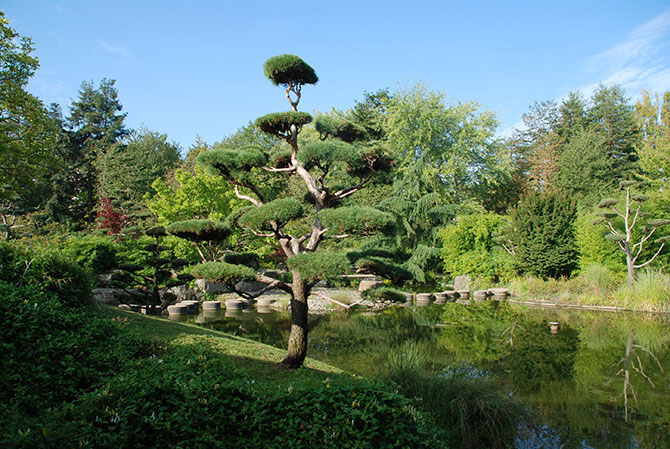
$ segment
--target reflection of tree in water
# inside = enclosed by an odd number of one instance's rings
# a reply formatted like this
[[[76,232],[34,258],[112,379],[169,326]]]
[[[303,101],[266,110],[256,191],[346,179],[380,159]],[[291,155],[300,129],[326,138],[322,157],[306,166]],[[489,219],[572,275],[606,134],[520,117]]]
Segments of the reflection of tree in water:
[[[408,341],[431,341],[435,332],[434,326],[440,313],[428,309],[420,311],[418,316],[411,309],[398,307],[374,314],[350,313],[330,313],[321,317],[318,325],[312,326],[310,333],[310,344],[312,356],[329,362],[333,364],[364,375],[376,375],[384,364],[390,351]],[[433,323],[426,327],[425,323]]]
[[[625,416],[625,422],[628,422],[629,414],[629,392],[631,393],[635,404],[635,409],[639,408],[638,399],[635,388],[631,382],[631,369],[635,371],[643,377],[651,386],[655,388],[655,384],[649,376],[645,373],[643,363],[640,357],[640,352],[645,352],[657,365],[661,373],[664,373],[664,369],[656,356],[648,349],[640,345],[634,344],[634,331],[631,329],[628,334],[625,352],[625,356],[617,363],[617,366],[622,366],[616,375],[623,375],[624,379],[623,392]]]
[[[577,350],[578,334],[574,329],[565,327],[556,335],[551,334],[549,324],[545,321],[540,322],[526,322],[515,339],[515,345],[509,349],[509,353],[505,359],[505,366],[518,390],[529,392],[538,392],[547,382],[572,380],[574,376],[574,361]]]

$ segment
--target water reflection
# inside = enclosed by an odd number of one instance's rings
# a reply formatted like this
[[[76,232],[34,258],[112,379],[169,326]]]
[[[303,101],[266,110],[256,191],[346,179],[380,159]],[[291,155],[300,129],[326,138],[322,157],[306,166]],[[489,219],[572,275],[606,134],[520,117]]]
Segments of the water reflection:
[[[409,340],[426,346],[430,362],[428,369],[441,376],[494,377],[510,393],[534,409],[536,421],[527,427],[516,445],[520,448],[652,448],[670,447],[670,378],[666,370],[670,365],[670,337],[668,317],[656,316],[535,309],[511,306],[506,303],[482,302],[469,305],[453,304],[417,308],[397,307],[375,314],[337,313],[310,317],[310,356],[367,376],[383,373],[389,355]],[[290,326],[289,314],[248,309],[201,318],[202,325],[285,348]]]

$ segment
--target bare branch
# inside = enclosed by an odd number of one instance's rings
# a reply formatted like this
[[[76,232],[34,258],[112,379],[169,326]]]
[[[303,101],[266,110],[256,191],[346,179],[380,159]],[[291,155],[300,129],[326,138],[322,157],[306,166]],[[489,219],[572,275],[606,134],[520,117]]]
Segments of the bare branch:
[[[642,346],[638,345],[633,345],[634,348],[643,350],[644,351],[650,355],[654,360],[662,373],[664,373],[664,370],[658,359],[656,357],[650,350]]]
[[[265,170],[269,172],[279,173],[280,172],[293,172],[297,169],[294,167],[279,168],[267,167],[261,167]]]
[[[661,245],[661,246],[657,252],[655,253],[653,257],[652,257],[646,262],[644,264],[636,265],[633,266],[635,269],[644,267],[645,266],[649,264],[659,255],[665,244],[665,242],[664,241]]]
[[[250,202],[256,206],[259,207],[264,204],[263,203],[257,199],[247,195],[241,194],[239,190],[239,186],[236,184],[234,184],[234,191],[236,195],[239,199],[242,199]]]
[[[624,220],[626,219],[625,215],[622,214],[617,208],[613,206],[614,207],[611,207],[612,210],[617,213],[620,217],[624,218]]]
[[[640,374],[649,382],[651,386],[655,388],[655,385],[651,379],[644,373],[641,360],[637,354],[635,354],[636,359],[638,363],[638,365],[636,368],[634,361],[631,365],[635,371],[636,371]]]
[[[353,304],[351,305],[345,304],[330,297],[324,294],[314,291],[313,290],[313,294],[332,302],[346,309],[349,309]]]

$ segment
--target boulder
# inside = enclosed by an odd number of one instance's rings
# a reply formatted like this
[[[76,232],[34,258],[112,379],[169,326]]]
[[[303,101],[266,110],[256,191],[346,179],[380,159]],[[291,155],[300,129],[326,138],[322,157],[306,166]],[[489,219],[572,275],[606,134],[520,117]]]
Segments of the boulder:
[[[210,281],[203,279],[196,279],[196,287],[204,293],[213,294],[223,293],[228,291],[225,285],[220,283]]]
[[[375,288],[383,287],[384,285],[383,281],[365,279],[360,281],[359,288],[358,287],[359,292],[361,292],[369,290]]]
[[[266,287],[268,285],[262,282],[252,281],[241,281],[235,284],[235,288],[240,291],[248,293],[254,293]]]
[[[469,290],[472,280],[470,276],[468,275],[459,275],[461,276],[456,276],[454,280],[454,290],[458,291],[463,290]]]

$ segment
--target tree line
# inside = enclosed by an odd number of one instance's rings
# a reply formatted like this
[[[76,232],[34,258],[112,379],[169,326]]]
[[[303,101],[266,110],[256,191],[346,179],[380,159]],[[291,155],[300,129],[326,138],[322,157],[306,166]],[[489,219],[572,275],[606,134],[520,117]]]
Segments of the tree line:
[[[264,68],[268,80],[284,89],[291,110],[265,115],[215,144],[196,140],[182,160],[180,148],[157,131],[128,129],[114,80],[84,82],[65,115],[57,104],[47,107],[25,88],[38,67],[31,40],[19,36],[2,16],[2,113],[0,117],[2,226],[7,239],[18,236],[25,230],[101,231],[117,235],[160,224],[193,242],[203,263],[194,274],[229,282],[250,276],[245,263],[227,263],[222,257],[232,249],[255,252],[266,266],[285,263],[291,275],[284,279],[270,279],[258,274],[256,279],[286,291],[293,299],[295,353],[290,349],[286,364],[301,365],[307,339],[306,298],[318,279],[338,276],[348,270],[379,275],[392,285],[419,288],[440,283],[462,273],[499,281],[520,274],[557,278],[571,276],[597,262],[617,270],[627,265],[631,283],[636,269],[655,261],[666,265],[662,232],[670,205],[667,187],[670,164],[670,91],[661,96],[646,92],[634,105],[619,86],[599,86],[588,99],[573,91],[564,100],[535,103],[523,118],[524,125],[508,138],[498,136],[496,116],[476,102],[447,102],[445,95],[422,85],[367,93],[348,110],[334,110],[314,116],[298,110],[303,87],[319,82],[315,70],[296,55],[281,55],[268,60]]]

